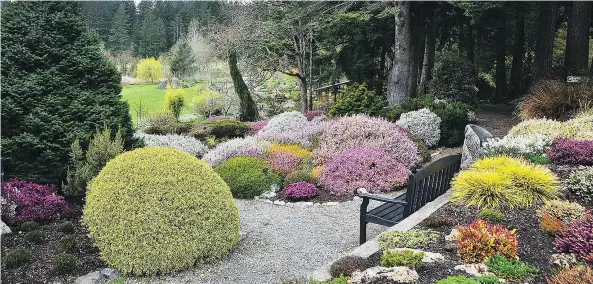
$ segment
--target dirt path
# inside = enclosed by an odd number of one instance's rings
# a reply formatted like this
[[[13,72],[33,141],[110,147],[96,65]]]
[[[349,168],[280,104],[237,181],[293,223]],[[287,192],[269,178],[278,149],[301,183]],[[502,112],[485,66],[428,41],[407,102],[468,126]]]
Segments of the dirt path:
[[[513,107],[498,107],[496,108],[487,110],[483,110],[476,113],[476,117],[479,119],[477,124],[491,132],[495,137],[502,137],[506,135],[511,128],[515,125],[519,123],[519,121],[513,114]]]

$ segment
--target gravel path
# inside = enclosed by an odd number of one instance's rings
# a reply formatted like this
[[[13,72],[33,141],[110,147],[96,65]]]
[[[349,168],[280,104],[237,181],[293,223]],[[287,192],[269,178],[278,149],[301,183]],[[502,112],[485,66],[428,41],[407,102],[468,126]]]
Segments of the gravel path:
[[[242,238],[237,249],[226,259],[198,268],[166,276],[136,279],[138,283],[280,283],[285,280],[306,275],[318,267],[338,257],[358,245],[360,201],[345,202],[334,206],[320,205],[301,207],[278,206],[254,200],[236,200],[240,213]],[[367,228],[367,236],[370,240],[388,227],[369,224]]]

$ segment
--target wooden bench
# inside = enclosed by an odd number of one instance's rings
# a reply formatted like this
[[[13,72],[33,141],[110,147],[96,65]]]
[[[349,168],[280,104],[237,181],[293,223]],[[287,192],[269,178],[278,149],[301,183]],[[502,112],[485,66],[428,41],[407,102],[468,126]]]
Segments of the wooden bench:
[[[455,154],[446,156],[434,161],[410,175],[406,193],[400,195],[393,198],[388,198],[380,196],[368,194],[358,194],[363,200],[361,205],[360,218],[360,244],[366,243],[366,227],[367,223],[373,223],[388,226],[393,226],[421,208],[427,203],[432,201],[447,191],[450,187],[450,183],[455,174],[460,170],[461,154]],[[375,200],[384,203],[368,211],[367,208],[370,200]]]

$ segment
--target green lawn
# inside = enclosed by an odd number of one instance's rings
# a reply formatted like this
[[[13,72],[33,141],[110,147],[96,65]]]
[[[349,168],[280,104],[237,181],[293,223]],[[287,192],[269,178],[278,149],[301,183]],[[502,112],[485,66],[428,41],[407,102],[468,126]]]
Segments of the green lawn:
[[[128,85],[122,87],[122,99],[128,103],[130,107],[130,114],[132,118],[132,123],[137,126],[140,120],[145,120],[155,113],[164,111],[165,89],[157,89],[158,84],[151,84],[149,85]],[[184,93],[185,103],[181,113],[183,115],[192,113],[192,102],[197,92],[199,86],[206,88],[205,83],[199,83],[192,87],[183,89]],[[139,121],[138,113],[139,106],[142,105],[142,110],[141,118]]]

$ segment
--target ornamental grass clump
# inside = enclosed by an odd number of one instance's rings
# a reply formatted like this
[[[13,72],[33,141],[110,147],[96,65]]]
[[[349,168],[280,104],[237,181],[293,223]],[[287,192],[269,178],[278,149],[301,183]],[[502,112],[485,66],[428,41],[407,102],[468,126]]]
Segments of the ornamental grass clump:
[[[305,182],[297,182],[287,186],[283,191],[284,198],[292,200],[303,200],[311,198],[317,196],[319,193],[318,187],[313,184]]]
[[[319,147],[315,150],[316,160],[316,164],[322,164],[330,160],[333,156],[341,153],[355,146],[372,146],[384,151],[389,154],[389,156],[409,169],[413,168],[419,163],[421,158],[418,154],[418,149],[414,142],[410,139],[409,134],[399,126],[383,119],[371,117],[364,115],[355,115],[348,117],[340,118],[332,124],[326,130],[319,138]]]
[[[480,263],[489,258],[497,254],[510,259],[516,257],[518,248],[517,233],[513,230],[511,231],[499,225],[493,225],[481,219],[478,219],[472,223],[466,226],[457,226],[458,234],[455,238],[458,248],[458,254],[464,263]]]
[[[512,158],[505,156],[498,156],[479,159],[468,169],[459,173],[452,181],[452,201],[468,205],[477,206],[481,208],[494,208],[511,207],[526,208],[538,201],[545,201],[557,198],[559,186],[557,178],[547,167],[532,164],[522,159]]]
[[[210,166],[191,155],[175,149],[156,147],[147,147],[121,154],[107,164],[90,184],[83,215],[83,219],[89,230],[89,234],[99,249],[101,257],[108,265],[116,268],[124,274],[137,275],[153,275],[182,270],[203,262],[225,257],[235,247],[239,240],[239,213],[229,188],[220,176],[213,171]]]
[[[54,185],[49,184],[47,185],[38,184],[14,178],[3,184],[3,197],[8,200],[16,204],[16,214],[13,219],[8,222],[41,221],[45,221],[58,218],[60,214],[69,208],[67,203],[62,196],[58,195]]]
[[[422,140],[429,147],[433,147],[437,145],[440,139],[440,128],[441,118],[426,108],[405,113],[402,114],[396,124],[407,130],[412,135]]]
[[[575,171],[571,174],[566,182],[566,186],[571,193],[577,196],[590,204],[593,203],[593,167],[585,167]]]
[[[334,195],[341,196],[350,196],[354,194],[358,188],[365,188],[370,192],[388,192],[407,183],[410,172],[405,166],[396,160],[385,151],[373,146],[356,146],[340,154],[333,156],[325,166],[322,174],[319,179],[319,183],[329,192]]]
[[[191,154],[197,157],[202,157],[210,149],[200,141],[192,137],[174,134],[161,135],[157,135],[147,134],[140,132],[135,132],[134,137],[142,139],[145,142],[146,146],[159,147],[168,147],[180,150]]]
[[[586,213],[586,209],[578,203],[561,200],[552,200],[547,202],[543,205],[536,211],[536,215],[540,218],[547,214],[565,223],[569,223],[576,219],[581,217]]]
[[[235,198],[252,198],[270,190],[271,186],[283,183],[282,182],[282,177],[269,168],[265,161],[252,157],[243,156],[241,157],[236,157],[222,163],[214,169],[226,183],[229,187],[232,193]]]
[[[556,164],[573,165],[593,165],[593,140],[581,140],[560,138],[555,140],[546,155]]]
[[[242,156],[263,157],[271,145],[269,141],[258,139],[254,137],[248,137],[246,138],[237,138],[221,143],[204,155],[203,160],[213,167],[217,166],[223,162],[235,157]]]
[[[432,242],[436,241],[439,236],[438,232],[430,230],[412,229],[408,231],[398,231],[388,232],[380,235],[380,247],[383,251],[396,248],[409,248],[414,249],[421,248]]]
[[[555,243],[554,244],[557,252],[562,253],[576,253],[584,261],[589,265],[593,264],[593,244],[591,241],[593,238],[593,217],[589,212],[587,214],[571,222],[566,228],[556,235]]]

